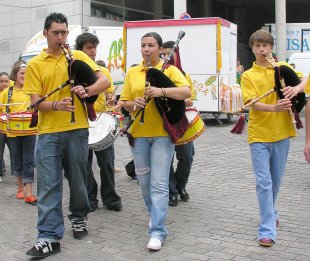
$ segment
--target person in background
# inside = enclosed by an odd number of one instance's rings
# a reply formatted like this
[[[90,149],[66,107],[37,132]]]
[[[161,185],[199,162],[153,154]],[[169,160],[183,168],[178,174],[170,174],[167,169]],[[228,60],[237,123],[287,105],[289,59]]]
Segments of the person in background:
[[[173,163],[173,159],[170,167],[169,184],[169,206],[178,206],[178,195],[180,195],[181,200],[185,202],[189,201],[189,195],[186,190],[186,185],[188,181],[195,152],[193,142],[189,142],[189,143],[181,145],[175,146],[176,157],[178,161],[176,170],[174,172]],[[189,84],[192,95],[190,98],[185,99],[185,103],[186,107],[191,107],[195,98],[194,95],[195,94],[193,86],[192,81],[189,75],[184,72],[181,65],[180,53],[179,52],[179,47],[177,47],[170,61],[170,63],[178,68],[182,73],[185,77]],[[163,44],[162,54],[162,58],[166,59],[171,52],[173,47],[176,43],[173,41],[168,41]]]
[[[114,162],[115,158],[114,149],[114,145],[112,144],[107,148],[100,151],[94,151],[100,170],[101,187],[100,190],[101,197],[104,207],[110,210],[119,211],[122,209],[121,198],[116,192],[115,187]],[[98,206],[97,194],[98,192],[98,186],[92,170],[93,151],[89,150],[87,169],[87,183],[88,197],[90,205],[90,211],[92,212],[96,210]],[[90,33],[83,33],[76,38],[76,49],[82,51],[90,57],[94,62],[97,52],[97,47],[99,43],[97,36]],[[94,105],[96,113],[99,113],[108,111],[108,104],[113,98],[114,87],[113,85],[111,76],[107,68],[100,66],[100,69],[105,76],[111,81],[111,85],[105,92],[99,95]]]
[[[163,119],[155,106],[154,97],[168,97],[179,100],[184,100],[190,97],[191,93],[187,81],[182,73],[174,66],[170,66],[164,70],[164,74],[170,78],[177,87],[165,88],[159,88],[151,86],[146,87],[146,72],[148,68],[148,61],[152,67],[159,69],[164,65],[160,58],[163,44],[161,36],[155,32],[151,32],[144,35],[141,40],[141,52],[143,59],[139,65],[129,68],[126,74],[125,80],[120,99],[124,102],[124,108],[131,113],[134,119],[140,108],[145,108],[145,120],[144,124],[139,124],[140,117],[131,124],[130,132],[134,139],[134,143],[131,149],[135,165],[135,169],[138,181],[141,188],[144,201],[150,216],[149,225],[149,229],[150,239],[146,247],[151,250],[160,250],[163,242],[167,236],[167,231],[165,227],[165,221],[168,209],[169,191],[169,172],[174,151],[175,146],[165,129]],[[145,97],[152,98],[147,105]]]
[[[36,149],[36,156],[38,199],[38,220],[37,224],[38,234],[36,244],[25,254],[38,258],[42,258],[60,252],[60,245],[59,240],[63,238],[64,232],[64,220],[62,207],[63,187],[63,169],[69,184],[70,194],[69,209],[70,213],[68,216],[72,226],[74,239],[81,239],[88,235],[86,224],[87,216],[90,209],[86,185],[88,149],[88,131],[89,127],[85,105],[82,99],[99,94],[110,86],[110,81],[101,72],[97,64],[81,51],[72,51],[74,60],[79,60],[89,65],[98,78],[95,83],[85,88],[81,85],[77,85],[72,88],[68,85],[37,105],[38,113],[38,139]],[[45,20],[43,34],[47,41],[47,48],[42,50],[40,54],[33,58],[28,63],[24,86],[24,92],[30,95],[33,104],[62,84],[68,81],[68,62],[61,46],[65,44],[69,32],[67,17],[61,13],[50,13]],[[75,122],[71,124],[72,112],[75,117]],[[72,99],[74,99],[74,106],[72,106]],[[74,92],[73,98],[70,96]]]
[[[291,121],[288,111],[292,105],[290,99],[303,91],[303,87],[297,86],[293,88],[289,86],[284,89],[284,94],[286,98],[278,99],[276,91],[250,107],[250,113],[248,125],[248,141],[250,148],[254,173],[256,180],[256,190],[260,214],[260,219],[258,229],[258,242],[260,246],[269,247],[273,245],[277,238],[278,214],[276,207],[276,202],[282,179],[285,172],[285,167],[290,145],[290,138],[296,137],[296,131]],[[262,30],[258,30],[251,35],[249,39],[249,44],[255,56],[255,61],[251,69],[244,72],[242,76],[241,83],[243,102],[245,104],[267,92],[275,86],[274,68],[267,61],[266,56],[271,54],[274,43],[274,39],[269,32]]]
[[[236,66],[237,82],[239,85],[241,81],[241,77],[244,71],[244,68],[242,64],[241,66],[240,58],[237,58]]]
[[[33,195],[32,189],[32,185],[34,181],[34,152],[36,141],[36,135],[20,134],[14,134],[7,131],[7,142],[11,155],[11,161],[13,164],[13,172],[17,179],[18,190],[16,196],[19,199],[24,199],[25,203],[33,204],[37,204],[37,197]],[[14,86],[11,86],[0,93],[0,104],[21,103],[13,106],[1,106],[1,111],[8,114],[20,112],[25,112],[30,103],[30,97],[23,92],[23,88],[26,69],[26,64],[20,60],[14,63],[10,76],[10,77],[14,82]]]
[[[5,172],[6,172],[5,163],[3,157],[5,147],[6,139],[6,134],[2,132],[4,131],[2,130],[0,130],[0,182],[2,182],[2,178]],[[0,72],[0,93],[10,86],[10,79],[8,73],[4,72]]]

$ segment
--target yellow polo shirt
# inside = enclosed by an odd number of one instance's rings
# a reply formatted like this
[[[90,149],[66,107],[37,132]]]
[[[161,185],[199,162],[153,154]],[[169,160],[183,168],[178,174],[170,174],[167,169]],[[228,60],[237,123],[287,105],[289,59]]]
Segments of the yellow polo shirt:
[[[46,53],[43,49],[41,53],[29,61],[26,72],[24,86],[24,92],[27,94],[37,94],[43,97],[44,96],[49,93],[68,80],[68,62],[63,54],[58,57]],[[61,111],[39,111],[38,126],[38,134],[60,132],[89,127],[87,116],[84,106],[76,95],[74,95],[74,99],[75,109],[74,108],[76,122],[74,124],[70,123],[71,119],[71,112]],[[95,71],[100,70],[98,66],[94,61],[81,51],[73,51],[74,59],[83,61],[89,65]],[[46,99],[48,101],[59,101],[66,97],[71,97],[70,85],[69,85],[58,91]]]
[[[296,137],[296,130],[292,123],[288,111],[278,112],[266,112],[256,111],[251,108],[250,107],[248,129],[248,140],[249,144],[256,142],[275,142],[290,137]],[[243,101],[245,104],[251,100],[256,98],[264,94],[275,86],[274,77],[274,70],[272,66],[264,67],[259,66],[254,62],[252,68],[243,73],[241,81],[242,95]],[[269,104],[276,104],[278,98],[276,92],[275,92],[259,101],[262,103]]]
[[[99,66],[101,71],[102,71],[104,75],[108,78],[111,84],[111,86],[103,92],[99,94],[97,99],[95,103],[94,102],[94,107],[96,112],[104,112],[108,110],[108,107],[105,105],[106,101],[106,94],[113,93],[114,91],[114,87],[110,72],[109,71],[107,68]]]
[[[139,137],[149,137],[168,136],[168,134],[164,128],[163,120],[157,109],[153,99],[152,98],[145,108],[145,124],[139,124],[141,113],[132,125],[130,131],[134,138]],[[133,101],[137,97],[144,97],[146,74],[146,69],[143,65],[143,61],[137,66],[131,67],[127,71],[121,95],[120,100],[127,101]],[[170,78],[174,83],[177,87],[185,86],[189,86],[188,82],[182,73],[174,66],[170,66],[164,70],[164,74]],[[162,66],[163,62],[161,61],[154,67],[160,70]],[[134,117],[138,110],[136,112],[132,113],[132,117]]]

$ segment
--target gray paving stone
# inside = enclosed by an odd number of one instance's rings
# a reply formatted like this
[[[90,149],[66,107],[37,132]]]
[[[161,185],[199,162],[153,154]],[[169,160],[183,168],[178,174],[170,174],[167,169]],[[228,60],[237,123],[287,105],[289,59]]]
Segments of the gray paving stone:
[[[257,227],[259,216],[255,190],[255,180],[252,170],[249,148],[245,135],[234,135],[230,133],[233,123],[218,128],[213,121],[207,121],[207,131],[195,142],[196,153],[187,189],[190,194],[189,203],[180,201],[177,207],[169,208],[167,220],[168,238],[160,252],[150,252],[145,248],[149,239],[148,230],[148,216],[138,184],[126,175],[125,164],[131,159],[130,150],[125,138],[120,137],[115,141],[116,164],[121,170],[116,176],[116,188],[122,199],[124,207],[121,212],[115,212],[104,209],[100,201],[98,209],[89,215],[88,225],[89,235],[85,240],[75,240],[72,235],[71,224],[67,218],[69,194],[67,181],[64,182],[64,193],[63,204],[66,230],[64,238],[61,242],[61,253],[46,259],[49,260],[76,260],[167,260],[171,261],[200,260],[230,260],[237,261],[260,260],[310,260],[310,197],[310,166],[304,160],[303,151],[305,135],[305,129],[299,130],[299,137],[292,140],[290,153],[288,159],[286,174],[283,179],[277,205],[279,213],[280,226],[278,230],[278,240],[272,248],[261,248],[257,242]],[[1,211],[0,234],[0,261],[29,260],[25,253],[35,242],[36,234],[37,208],[15,198],[17,186],[15,178],[7,173],[0,184],[0,207]],[[5,159],[9,170],[8,152],[6,148]],[[99,179],[99,167],[94,169],[96,178]]]

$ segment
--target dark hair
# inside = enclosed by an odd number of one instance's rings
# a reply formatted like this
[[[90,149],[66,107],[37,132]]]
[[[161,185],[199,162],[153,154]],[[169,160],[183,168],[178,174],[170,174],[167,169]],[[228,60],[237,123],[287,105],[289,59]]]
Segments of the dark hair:
[[[105,67],[106,69],[106,63],[102,60],[98,60],[97,59],[96,64],[102,67]]]
[[[25,62],[20,60],[19,60],[15,62],[13,66],[10,74],[10,78],[11,80],[16,81],[16,77],[18,72],[19,72],[20,68],[25,67],[27,66]]]
[[[163,42],[161,37],[158,33],[154,32],[150,32],[146,34],[141,38],[141,40],[146,37],[152,37],[156,40],[158,45],[160,46],[158,47],[162,47],[163,46]]]
[[[65,23],[68,28],[68,23],[67,18],[64,14],[60,13],[52,12],[54,13],[51,13],[46,17],[44,25],[44,29],[48,30],[51,26],[53,22],[59,23],[60,24]]]
[[[254,42],[260,42],[270,44],[272,47],[274,44],[274,37],[268,32],[262,29],[261,29],[259,30],[258,30],[251,35],[249,39],[249,46],[252,48],[254,44]]]
[[[163,48],[171,48],[172,49],[175,44],[175,42],[173,41],[168,41],[163,44]]]
[[[6,75],[8,78],[9,76],[10,75],[6,72],[0,72],[0,77],[4,75]]]
[[[76,38],[75,45],[76,50],[82,50],[85,44],[89,42],[97,46],[99,44],[99,40],[97,36],[93,34],[89,33],[86,32],[81,34]]]

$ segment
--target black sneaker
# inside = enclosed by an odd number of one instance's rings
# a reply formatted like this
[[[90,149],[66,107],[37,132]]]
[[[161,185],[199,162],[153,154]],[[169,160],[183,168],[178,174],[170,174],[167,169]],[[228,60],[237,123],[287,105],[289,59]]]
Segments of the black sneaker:
[[[122,205],[120,204],[118,205],[113,205],[109,206],[105,205],[106,209],[114,211],[119,212],[122,210]]]
[[[86,220],[84,219],[82,220],[71,220],[72,227],[73,231],[74,238],[77,239],[81,239],[89,234],[86,228]]]
[[[90,212],[94,212],[98,207],[98,204],[94,205],[90,205]]]
[[[189,199],[189,194],[187,193],[185,189],[181,189],[183,190],[179,190],[178,192],[182,201],[187,202]]]
[[[178,195],[173,195],[169,196],[169,206],[177,206],[178,204]]]
[[[26,253],[27,255],[40,258],[43,258],[57,253],[60,252],[60,243],[56,241],[52,242],[44,241],[39,241],[29,250]]]

